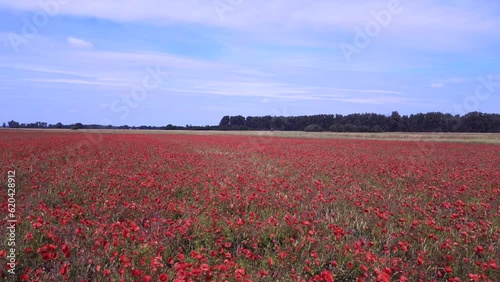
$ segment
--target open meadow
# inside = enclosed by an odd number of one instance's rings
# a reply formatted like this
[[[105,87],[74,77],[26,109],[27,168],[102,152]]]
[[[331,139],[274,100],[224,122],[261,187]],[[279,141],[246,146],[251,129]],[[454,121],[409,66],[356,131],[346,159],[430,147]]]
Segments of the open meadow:
[[[11,248],[15,249],[15,278],[24,281],[500,281],[500,134],[378,134],[253,132],[146,132],[132,131],[0,130],[0,145],[2,232],[0,251],[0,278],[8,277]],[[8,228],[11,213],[16,220],[14,238],[9,242]]]

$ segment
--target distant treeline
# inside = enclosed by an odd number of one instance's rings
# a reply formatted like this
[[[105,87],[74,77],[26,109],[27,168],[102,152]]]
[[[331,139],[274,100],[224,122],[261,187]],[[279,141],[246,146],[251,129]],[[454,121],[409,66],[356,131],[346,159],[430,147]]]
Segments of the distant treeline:
[[[472,112],[462,116],[458,115],[445,114],[438,112],[421,113],[401,116],[398,112],[394,111],[390,116],[380,114],[370,113],[342,115],[338,114],[308,115],[310,116],[291,116],[287,117],[281,116],[260,116],[250,117],[236,116],[224,116],[221,120],[219,126],[219,130],[269,130],[292,131],[321,131],[344,132],[500,132],[500,114],[489,114],[478,112]]]
[[[251,116],[245,117],[240,115],[234,116],[224,116],[218,125],[192,126],[194,125],[178,126],[170,124],[163,126],[132,126],[124,125],[120,126],[89,124],[78,123],[66,125],[61,123],[49,124],[45,122],[26,123],[20,123],[13,120],[7,123],[4,122],[2,127],[17,128],[43,128],[80,129],[115,129],[166,130],[266,130],[289,131],[321,131],[344,132],[473,132],[496,133],[500,132],[500,114],[490,114],[478,112],[472,112],[462,116],[437,112],[421,113],[401,116],[398,112],[394,111],[390,116],[380,114],[370,113],[342,115],[338,114],[331,114],[300,116]]]
[[[130,126],[126,125],[116,126],[110,125],[88,124],[77,123],[73,124],[64,124],[60,123],[53,124],[49,124],[45,122],[25,123],[20,123],[13,120],[6,123],[4,122],[2,126],[4,128],[34,128],[45,129],[43,128],[52,129],[71,129],[75,130],[82,129],[106,129],[137,130],[217,130],[219,126],[195,126],[191,125],[181,126],[177,126],[170,124],[166,126],[149,126],[145,125],[137,126]]]

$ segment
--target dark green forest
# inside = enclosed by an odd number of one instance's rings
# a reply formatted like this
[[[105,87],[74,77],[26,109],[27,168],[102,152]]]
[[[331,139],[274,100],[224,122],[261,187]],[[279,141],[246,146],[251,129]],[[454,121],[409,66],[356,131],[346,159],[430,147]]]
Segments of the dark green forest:
[[[218,127],[219,130],[269,130],[292,131],[320,131],[343,132],[500,132],[500,114],[489,114],[478,112],[472,112],[462,116],[458,115],[445,114],[438,112],[421,113],[401,116],[396,110],[389,116],[380,114],[370,113],[342,115],[338,114],[308,115],[310,116],[288,116],[290,117],[279,116],[275,117],[271,116],[250,117],[236,116],[223,116]]]
[[[123,125],[119,126],[75,123],[66,125],[61,123],[49,124],[45,122],[25,123],[20,123],[12,120],[2,125],[3,128],[40,128],[83,129],[130,129],[153,130],[260,130],[293,131],[314,131],[319,132],[323,131],[340,132],[457,132],[496,133],[500,132],[500,114],[492,114],[477,112],[471,112],[464,115],[454,115],[447,113],[434,112],[405,115],[400,115],[396,110],[389,116],[373,113],[351,114],[347,115],[335,114],[306,115],[302,116],[251,116],[245,117],[241,115],[233,116],[223,116],[218,125],[206,125],[202,126],[190,125],[180,126],[169,124],[165,126],[133,126]]]

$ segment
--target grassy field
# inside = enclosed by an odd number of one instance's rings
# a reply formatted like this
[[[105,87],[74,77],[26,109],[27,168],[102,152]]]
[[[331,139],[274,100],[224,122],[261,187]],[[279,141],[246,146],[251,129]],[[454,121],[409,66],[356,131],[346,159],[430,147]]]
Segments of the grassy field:
[[[391,140],[414,141],[458,142],[488,143],[489,144],[500,144],[500,133],[424,133],[420,132],[416,133],[394,132],[382,133],[349,133],[327,132],[313,132],[291,131],[208,131],[186,130],[93,130],[78,130],[78,131],[66,129],[1,129],[0,134],[3,130],[10,131],[25,131],[29,132],[34,131],[57,132],[78,132],[87,134],[112,133],[157,134],[172,134],[176,135],[180,134],[199,135],[225,135],[271,137],[302,138],[321,138],[344,139],[375,140]]]

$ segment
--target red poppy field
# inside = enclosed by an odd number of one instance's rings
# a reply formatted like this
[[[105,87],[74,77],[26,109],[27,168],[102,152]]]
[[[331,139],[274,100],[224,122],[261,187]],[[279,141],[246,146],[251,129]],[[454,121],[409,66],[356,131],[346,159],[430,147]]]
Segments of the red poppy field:
[[[26,281],[376,281],[500,281],[500,146],[492,144],[335,139],[279,138],[250,136],[141,134],[89,134],[78,132],[26,132],[0,131],[0,162],[2,169],[2,235],[0,249],[0,277]],[[9,272],[8,219],[8,170],[15,170],[15,211],[17,219],[15,238],[16,262],[14,276]]]

